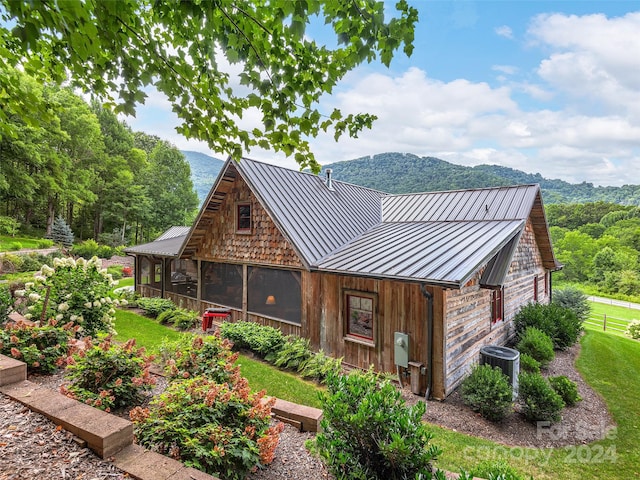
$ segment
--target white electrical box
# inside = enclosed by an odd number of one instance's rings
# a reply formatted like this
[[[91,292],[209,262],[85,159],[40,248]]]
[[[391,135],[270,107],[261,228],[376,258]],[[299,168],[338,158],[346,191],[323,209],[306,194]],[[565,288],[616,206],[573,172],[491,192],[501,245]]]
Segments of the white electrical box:
[[[404,368],[408,368],[409,356],[409,335],[401,332],[394,332],[394,360],[396,365]]]

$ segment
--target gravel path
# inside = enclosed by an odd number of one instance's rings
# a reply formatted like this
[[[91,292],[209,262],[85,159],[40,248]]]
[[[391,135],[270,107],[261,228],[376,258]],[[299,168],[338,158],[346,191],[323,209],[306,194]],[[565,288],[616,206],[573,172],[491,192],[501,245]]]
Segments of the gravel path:
[[[551,428],[538,428],[526,422],[516,411],[501,423],[495,424],[486,421],[463,406],[459,394],[454,392],[445,402],[429,401],[424,420],[454,430],[486,438],[507,445],[546,447],[587,443],[604,437],[614,425],[602,399],[585,383],[575,369],[574,364],[580,348],[579,344],[564,352],[558,352],[548,371],[549,375],[566,375],[578,383],[579,392],[583,399],[577,406],[563,410],[562,421]],[[71,435],[58,429],[45,418],[26,409],[0,393],[0,480],[24,480],[36,478],[45,480],[74,479],[117,479],[126,477],[110,463],[99,459],[91,451],[76,444]],[[274,462],[269,466],[250,475],[248,480],[292,480],[333,479],[321,462],[306,451],[303,443],[314,435],[307,433],[301,433],[287,424],[282,433]],[[60,378],[34,377],[29,379],[56,389]],[[410,404],[421,399],[406,390],[402,393]],[[432,442],[437,445],[437,435]]]

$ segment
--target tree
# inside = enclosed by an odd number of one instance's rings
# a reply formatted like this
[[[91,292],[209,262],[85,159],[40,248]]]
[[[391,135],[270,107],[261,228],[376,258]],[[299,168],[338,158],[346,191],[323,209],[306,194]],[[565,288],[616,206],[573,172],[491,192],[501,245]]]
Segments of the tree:
[[[71,229],[62,216],[58,216],[55,220],[53,224],[51,232],[50,237],[55,243],[60,244],[67,248],[73,245],[74,235]]]
[[[331,128],[337,141],[344,132],[356,137],[364,127],[370,127],[375,117],[367,114],[344,114],[336,108],[327,116],[317,107],[321,97],[330,93],[346,73],[362,63],[379,59],[387,67],[398,48],[410,56],[418,14],[405,0],[397,0],[395,18],[385,19],[384,2],[372,0],[254,0],[187,2],[158,2],[150,0],[128,0],[96,2],[65,1],[59,2],[0,0],[0,57],[9,68],[19,66],[38,80],[64,82],[69,74],[73,84],[108,99],[118,112],[133,114],[135,105],[145,100],[145,87],[152,85],[167,96],[182,123],[178,130],[185,136],[206,141],[213,150],[227,152],[238,160],[244,151],[256,146],[291,154],[301,166],[320,171],[307,139]],[[0,77],[0,90],[8,93],[12,112],[34,119],[46,111],[45,105],[28,103],[15,77]],[[311,24],[330,25],[338,43],[335,49],[320,45],[305,35],[306,27]],[[238,121],[249,111],[261,117],[261,125],[243,130]],[[13,134],[4,124],[5,112],[0,110],[0,134]],[[5,25],[14,25],[10,31]]]

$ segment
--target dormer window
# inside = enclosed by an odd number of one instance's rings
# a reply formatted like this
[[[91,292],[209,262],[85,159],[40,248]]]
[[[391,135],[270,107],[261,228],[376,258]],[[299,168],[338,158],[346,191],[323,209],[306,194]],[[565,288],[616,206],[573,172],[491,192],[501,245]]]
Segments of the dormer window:
[[[236,231],[239,233],[250,233],[252,225],[251,222],[251,203],[237,203],[236,218]]]

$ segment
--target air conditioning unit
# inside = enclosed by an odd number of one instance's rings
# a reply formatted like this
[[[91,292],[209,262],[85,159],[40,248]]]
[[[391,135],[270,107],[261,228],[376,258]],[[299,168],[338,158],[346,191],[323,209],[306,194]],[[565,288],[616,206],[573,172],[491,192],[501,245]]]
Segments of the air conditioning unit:
[[[488,345],[480,348],[480,365],[487,364],[493,367],[499,367],[506,376],[509,377],[509,381],[512,386],[514,400],[517,396],[518,392],[518,381],[520,357],[520,353],[516,350],[505,347],[492,345]]]

